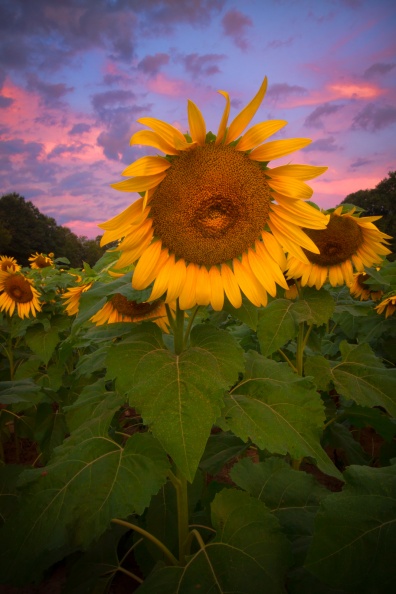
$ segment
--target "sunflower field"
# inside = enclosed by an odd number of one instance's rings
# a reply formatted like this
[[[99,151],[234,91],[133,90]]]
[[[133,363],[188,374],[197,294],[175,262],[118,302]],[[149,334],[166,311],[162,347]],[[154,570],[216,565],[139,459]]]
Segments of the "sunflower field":
[[[387,261],[389,240],[362,211],[346,204],[324,212],[309,201],[313,190],[304,182],[321,174],[326,168],[292,164],[269,168],[268,163],[308,144],[307,139],[265,141],[286,123],[276,119],[253,126],[243,134],[265,95],[266,78],[256,96],[228,126],[229,97],[216,135],[208,132],[198,107],[188,102],[189,134],[184,135],[162,121],[144,117],[139,122],[152,129],[135,133],[131,142],[156,148],[166,155],[142,157],[123,172],[128,179],[113,185],[117,190],[141,193],[127,209],[102,225],[107,252],[93,267],[71,268],[68,261],[50,254],[32,253],[29,267],[23,267],[13,258],[0,254],[0,428],[1,440],[0,493],[0,584],[18,587],[44,583],[59,566],[63,567],[62,590],[65,594],[138,592],[144,594],[236,593],[241,594],[387,594],[396,590],[395,547],[396,529],[396,262]]]

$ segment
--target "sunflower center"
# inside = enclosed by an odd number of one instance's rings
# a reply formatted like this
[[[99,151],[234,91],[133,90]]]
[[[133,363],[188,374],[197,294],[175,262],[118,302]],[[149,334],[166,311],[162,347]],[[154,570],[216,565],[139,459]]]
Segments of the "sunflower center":
[[[7,271],[9,267],[10,268],[13,270],[15,269],[14,263],[10,260],[2,260],[0,263],[0,270],[3,271]]]
[[[320,254],[315,254],[304,249],[304,252],[311,263],[323,266],[330,266],[337,265],[350,259],[356,252],[363,243],[363,233],[358,223],[350,216],[331,215],[327,228],[323,230],[304,229],[305,233],[310,237],[320,250]]]
[[[231,146],[208,144],[181,153],[172,163],[165,178],[155,191],[150,204],[150,212],[155,236],[162,240],[162,244],[179,258],[202,265],[210,266],[230,260],[240,255],[258,239],[268,219],[270,204],[270,190],[263,172],[257,162],[251,160],[242,152],[237,151]]]
[[[44,268],[50,266],[51,264],[49,260],[43,256],[39,255],[35,260],[34,262],[37,266],[39,268]]]
[[[125,315],[130,317],[141,316],[145,316],[153,312],[158,306],[157,300],[152,303],[145,302],[139,303],[135,301],[131,300],[131,301],[121,294],[117,293],[112,297],[111,302],[113,306],[120,314]]]
[[[11,276],[4,281],[4,290],[13,301],[19,303],[27,303],[33,300],[33,295],[30,284],[27,280],[20,277],[15,276]]]

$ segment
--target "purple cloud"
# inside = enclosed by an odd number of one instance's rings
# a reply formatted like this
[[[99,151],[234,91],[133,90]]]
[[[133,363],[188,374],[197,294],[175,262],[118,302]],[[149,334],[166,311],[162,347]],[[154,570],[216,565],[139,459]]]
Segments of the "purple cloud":
[[[343,108],[343,105],[337,105],[326,103],[325,104],[318,106],[305,120],[304,124],[309,127],[321,128],[323,127],[322,118],[330,115],[338,111]]]
[[[68,133],[70,135],[78,135],[83,134],[90,131],[91,127],[89,124],[83,123],[78,123],[77,125],[76,123]]]
[[[361,129],[373,132],[380,130],[396,123],[396,107],[389,105],[379,105],[372,103],[370,103],[354,117],[351,129],[353,130],[357,130]]]
[[[181,62],[183,63],[186,70],[188,72],[194,77],[212,75],[220,72],[217,62],[219,62],[227,57],[223,54],[208,54],[200,55],[196,53],[188,54],[180,58]]]
[[[68,87],[63,83],[49,84],[39,79],[37,75],[33,74],[29,74],[27,78],[27,89],[30,91],[35,91],[39,93],[42,103],[47,106],[54,106],[54,104],[59,103],[62,98],[67,94],[73,91],[75,87]]]
[[[143,17],[147,16],[147,33],[156,33],[158,28],[165,29],[169,32],[175,25],[185,23],[195,27],[209,24],[212,17],[220,12],[225,4],[225,0],[183,0],[183,2],[175,2],[175,0],[145,0],[145,2],[134,2],[133,10],[142,14]],[[129,4],[125,3],[126,7]]]
[[[379,75],[380,76],[385,75],[396,67],[396,63],[386,64],[388,63],[375,63],[365,70],[364,75],[363,73],[364,78],[369,79]]]
[[[231,37],[236,45],[242,50],[246,50],[248,46],[245,36],[247,27],[253,27],[253,21],[247,16],[235,9],[230,9],[224,16],[222,20],[223,30],[225,35]]]
[[[140,70],[149,76],[154,76],[160,71],[162,67],[168,64],[170,59],[168,54],[162,53],[157,53],[153,55],[148,55],[142,60],[138,64],[138,69]]]
[[[373,161],[369,159],[361,158],[359,156],[355,162],[351,163],[350,167],[353,168],[357,168],[365,166],[371,164]]]
[[[75,153],[77,154],[83,151],[85,147],[89,146],[86,144],[71,145],[59,144],[48,154],[48,159],[51,159],[59,156],[66,153],[71,154]]]
[[[276,101],[280,99],[286,97],[290,95],[304,95],[308,92],[305,88],[297,85],[290,85],[286,83],[278,83],[270,86],[267,92],[267,98],[270,98]]]
[[[281,47],[286,47],[291,45],[295,39],[295,37],[289,37],[289,38],[285,40],[281,40],[277,39],[273,40],[267,44],[267,48],[270,49],[278,49]]]
[[[335,143],[335,138],[331,136],[331,137],[322,138],[315,141],[306,147],[305,146],[304,151],[314,151],[331,152],[340,151],[341,147]]]
[[[0,108],[8,108],[13,102],[14,104],[14,99],[12,98],[1,95],[0,96]]]
[[[26,142],[21,139],[14,139],[12,140],[0,141],[0,154],[5,156],[10,155],[19,155],[23,154],[30,159],[36,159],[43,153],[44,147],[42,143],[34,142]]]

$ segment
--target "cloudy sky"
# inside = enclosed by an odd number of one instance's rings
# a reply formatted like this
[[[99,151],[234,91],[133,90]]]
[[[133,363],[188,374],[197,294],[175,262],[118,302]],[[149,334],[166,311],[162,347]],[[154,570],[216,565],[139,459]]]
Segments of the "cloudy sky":
[[[267,119],[285,119],[290,123],[273,138],[309,137],[313,144],[287,158],[288,162],[329,166],[328,172],[313,182],[315,202],[325,208],[337,205],[350,192],[373,187],[396,167],[396,10],[393,0],[173,0],[0,0],[0,195],[15,191],[34,203],[44,213],[79,235],[94,237],[101,232],[97,224],[117,214],[138,196],[114,191],[109,184],[120,180],[125,165],[152,151],[146,147],[129,147],[129,139],[135,131],[145,128],[135,122],[143,115],[162,119],[187,132],[187,98],[198,104],[210,129],[216,132],[224,107],[224,98],[216,92],[225,89],[232,98],[231,118],[250,101],[267,74],[269,91],[252,124]]]

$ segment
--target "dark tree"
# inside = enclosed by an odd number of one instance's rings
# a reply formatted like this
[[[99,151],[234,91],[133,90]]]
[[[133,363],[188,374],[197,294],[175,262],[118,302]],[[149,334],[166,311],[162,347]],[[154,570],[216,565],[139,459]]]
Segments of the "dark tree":
[[[396,176],[396,171],[391,171],[385,179],[378,183],[374,189],[360,190],[347,196],[342,202],[354,205],[364,209],[363,215],[368,216],[380,216],[383,217],[374,223],[382,231],[392,236],[391,244],[388,248],[392,250],[392,255],[387,258],[391,260],[396,258]]]
[[[16,193],[4,195],[0,198],[0,254],[14,257],[23,266],[29,266],[28,258],[31,254],[36,252],[48,254],[52,251],[56,257],[65,257],[69,259],[72,267],[81,267],[84,260],[93,266],[105,250],[99,247],[100,239],[90,240],[85,237],[79,238],[67,227],[59,226],[54,219],[43,214],[30,201],[26,201],[23,197]]]

